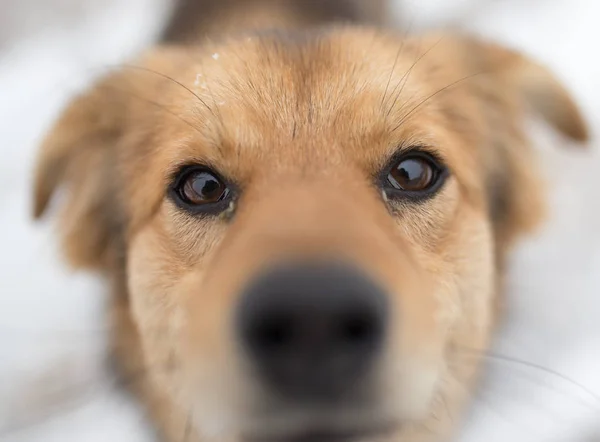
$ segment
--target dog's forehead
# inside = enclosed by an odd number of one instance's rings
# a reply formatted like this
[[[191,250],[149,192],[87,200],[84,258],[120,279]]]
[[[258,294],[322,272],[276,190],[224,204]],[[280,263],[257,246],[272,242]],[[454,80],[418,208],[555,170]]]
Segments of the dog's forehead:
[[[199,54],[190,56],[187,68],[176,76],[186,88],[172,97],[173,103],[187,121],[192,122],[194,127],[184,127],[185,139],[193,141],[178,144],[177,156],[214,155],[214,146],[220,146],[219,154],[233,153],[249,158],[255,156],[274,158],[281,153],[295,162],[294,152],[311,152],[308,159],[319,153],[332,160],[339,160],[336,156],[351,156],[354,149],[368,145],[374,155],[386,155],[401,143],[410,143],[412,138],[419,138],[419,143],[425,143],[432,129],[415,128],[408,119],[400,128],[401,115],[406,113],[433,88],[420,74],[410,75],[420,49],[413,42],[389,38],[367,30],[350,35],[344,31],[326,33],[309,38],[304,35],[254,35],[219,44],[209,45]],[[359,158],[365,158],[363,148]],[[182,149],[182,144],[192,147]]]

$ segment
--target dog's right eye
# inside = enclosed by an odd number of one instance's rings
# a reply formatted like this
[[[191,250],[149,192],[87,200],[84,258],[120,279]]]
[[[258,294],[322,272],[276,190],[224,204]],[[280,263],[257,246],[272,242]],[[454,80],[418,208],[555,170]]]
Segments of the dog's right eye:
[[[448,170],[441,161],[431,154],[425,151],[416,148],[407,152],[401,153],[393,157],[388,164],[381,175],[382,185],[387,197],[391,200],[396,200],[409,198],[415,201],[422,200],[432,196],[440,189],[448,175]]]
[[[219,177],[216,173],[206,168],[192,168],[181,172],[172,187],[172,194],[176,203],[184,208],[192,210],[198,210],[213,211],[217,212],[226,208],[230,194],[230,190],[224,180]]]

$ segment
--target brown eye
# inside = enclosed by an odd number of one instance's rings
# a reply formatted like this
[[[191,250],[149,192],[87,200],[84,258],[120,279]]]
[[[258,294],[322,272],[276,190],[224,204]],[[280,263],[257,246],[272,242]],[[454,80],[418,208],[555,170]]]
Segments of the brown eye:
[[[396,189],[401,190],[415,192],[426,190],[431,187],[434,182],[436,172],[433,165],[423,158],[415,157],[404,159],[396,163],[389,172],[388,179],[389,183]]]
[[[223,181],[213,173],[207,170],[198,170],[187,173],[183,177],[175,190],[181,200],[186,204],[194,206],[209,205],[222,201],[229,195],[229,190]]]

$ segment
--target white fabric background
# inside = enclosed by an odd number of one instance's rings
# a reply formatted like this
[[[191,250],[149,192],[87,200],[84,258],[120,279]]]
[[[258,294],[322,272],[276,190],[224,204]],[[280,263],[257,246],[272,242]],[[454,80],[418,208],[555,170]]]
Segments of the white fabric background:
[[[114,387],[102,364],[105,325],[101,282],[89,275],[73,274],[60,263],[50,223],[35,225],[29,220],[32,159],[40,139],[67,100],[109,66],[135,53],[156,34],[170,0],[1,0],[0,5],[0,442],[91,442],[95,441],[132,442],[153,440],[138,409]],[[600,148],[593,142],[587,152],[537,129],[550,191],[553,215],[541,232],[521,245],[512,262],[509,296],[510,308],[509,322],[499,337],[494,353],[521,359],[553,370],[587,388],[591,393],[558,376],[519,364],[490,360],[489,373],[458,442],[504,442],[508,440],[530,442],[591,442],[594,431],[600,430],[600,402],[591,395],[600,396]],[[415,29],[448,25],[464,27],[519,48],[551,66],[581,103],[593,130],[600,121],[600,63],[596,44],[600,39],[600,3],[590,0],[408,0],[397,3],[397,17]],[[39,404],[40,392],[47,400]]]

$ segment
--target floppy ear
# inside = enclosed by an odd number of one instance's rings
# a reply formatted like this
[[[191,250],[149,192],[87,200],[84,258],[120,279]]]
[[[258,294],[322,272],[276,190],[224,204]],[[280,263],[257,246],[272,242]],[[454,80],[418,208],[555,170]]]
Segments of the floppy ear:
[[[177,71],[189,63],[189,50],[166,46],[155,48],[139,57],[135,66],[124,66],[106,77],[70,103],[43,143],[35,172],[34,199],[34,215],[37,219],[45,212],[53,195],[64,185],[66,191],[62,203],[62,216],[60,224],[65,254],[72,266],[105,270],[124,258],[124,239],[130,216],[123,201],[128,187],[122,178],[124,163],[131,164],[133,159],[145,157],[134,149],[139,146],[147,146],[156,126],[156,118],[172,118],[183,121],[176,109],[169,109],[169,104],[161,103],[167,97],[189,92],[183,85],[166,74],[169,69]]]
[[[34,198],[34,215],[37,219],[45,212],[53,195],[62,184],[68,187],[62,207],[62,218],[60,223],[64,252],[73,266],[100,269],[105,268],[111,255],[115,254],[122,223],[117,191],[118,181],[115,165],[115,151],[126,128],[125,108],[119,94],[112,85],[117,79],[111,76],[70,103],[43,143],[35,171]]]
[[[518,53],[493,44],[467,38],[463,48],[469,71],[478,77],[474,84],[485,124],[483,154],[486,170],[490,214],[494,227],[498,251],[501,255],[520,234],[529,232],[539,224],[545,212],[545,201],[542,182],[535,151],[530,148],[525,124],[527,112],[541,117],[551,126],[568,138],[581,142],[588,140],[588,131],[580,111],[567,91],[547,68]]]
[[[518,94],[524,104],[532,111],[543,118],[553,127],[564,135],[574,140],[582,142],[588,140],[589,136],[588,130],[584,120],[577,106],[570,95],[549,69],[524,55],[497,45],[472,39],[469,44],[467,50],[472,62],[478,65],[484,73],[487,73],[498,80]]]

